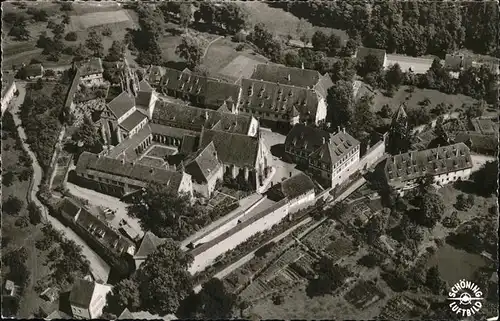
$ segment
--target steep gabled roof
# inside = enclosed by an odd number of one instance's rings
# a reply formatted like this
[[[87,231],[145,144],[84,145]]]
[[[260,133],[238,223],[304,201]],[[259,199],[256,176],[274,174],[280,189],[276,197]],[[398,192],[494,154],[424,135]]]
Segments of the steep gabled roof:
[[[203,130],[200,139],[200,147],[203,148],[213,142],[218,157],[223,164],[234,165],[240,167],[254,167],[256,163],[259,149],[260,138],[214,130]]]
[[[38,63],[36,64],[31,64],[25,67],[24,68],[27,77],[43,76],[43,68],[42,64]]]
[[[382,64],[386,55],[386,50],[382,49],[373,48],[359,47],[356,52],[356,59],[359,61],[364,61],[364,60],[367,56],[372,55],[376,57],[380,60]]]
[[[143,120],[147,118],[146,116],[137,110],[136,110],[121,122],[120,125],[122,128],[129,132],[130,131],[137,127]]]
[[[117,118],[119,118],[125,114],[131,109],[135,106],[135,101],[134,97],[125,91],[121,93],[111,101],[107,104],[109,109],[110,109]]]
[[[74,218],[80,211],[81,210],[80,205],[81,204],[77,204],[74,200],[68,198],[64,198],[61,202],[59,206],[59,210],[64,212],[66,214]]]
[[[101,58],[95,57],[94,57],[80,63],[78,68],[80,71],[82,77],[83,77],[94,74],[103,73],[103,69],[102,62]]]
[[[281,183],[281,190],[284,196],[292,199],[305,194],[310,191],[315,189],[315,186],[313,182],[310,177],[303,173],[299,173],[299,174],[287,179]]]
[[[255,70],[251,77],[253,79],[295,86],[299,87],[312,88],[317,85],[320,80],[321,75],[318,71],[285,66],[276,64],[258,64]]]
[[[462,170],[473,167],[469,148],[463,143],[459,143],[452,145],[444,146],[432,149],[417,151],[412,151],[407,153],[396,155],[387,159],[385,166],[385,173],[388,180],[391,184],[414,179],[428,175],[439,175],[445,173]]]
[[[347,155],[361,143],[344,131],[341,131],[332,136],[328,144],[328,147],[330,155],[331,163],[334,164],[341,160],[341,158]],[[314,154],[310,156],[314,159]]]
[[[300,114],[301,118],[306,119],[315,119],[319,98],[318,94],[313,89],[309,89],[287,85],[264,81],[249,79],[242,79],[242,90],[241,99],[238,106],[242,109],[255,109],[264,112],[270,112],[280,114],[285,114],[291,117],[294,107]]]
[[[285,150],[288,150],[289,148],[300,149],[311,153],[315,151],[323,145],[327,141],[328,141],[331,135],[330,133],[317,128],[312,127],[301,124],[296,124],[290,131],[287,135],[285,141]]]
[[[211,176],[215,174],[222,165],[218,159],[216,150],[212,141],[209,144],[199,151],[193,160],[189,161],[185,167],[186,172],[190,174],[195,181],[200,184],[208,182]]]
[[[90,306],[93,294],[95,287],[95,282],[90,281],[82,279],[77,279],[73,285],[70,295],[69,300],[71,305],[74,305],[83,308],[88,309]]]
[[[141,244],[138,250],[134,256],[137,259],[146,257],[152,253],[157,249],[157,247],[164,243],[167,239],[157,237],[154,233],[147,231],[149,232],[146,232],[141,242]]]
[[[240,86],[220,81],[212,80],[207,80],[206,84],[207,88],[206,87],[205,105],[212,107],[217,107],[223,104],[226,100],[230,99],[235,102],[238,100],[240,90]]]

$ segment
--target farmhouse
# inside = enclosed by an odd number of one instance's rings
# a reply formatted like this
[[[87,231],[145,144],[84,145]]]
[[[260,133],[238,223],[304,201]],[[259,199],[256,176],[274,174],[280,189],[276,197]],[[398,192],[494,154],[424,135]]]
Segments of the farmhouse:
[[[87,86],[96,85],[103,83],[103,72],[104,70],[102,64],[101,58],[97,57],[94,57],[87,60],[81,62],[76,65],[77,68],[80,72],[80,79],[81,83]]]
[[[186,194],[192,196],[192,190],[191,175],[184,172],[177,172],[161,168],[151,167],[95,154],[84,152],[79,157],[76,168],[76,173],[83,183],[105,193],[121,197],[125,195],[139,190],[146,187],[151,182],[165,184],[175,192]]]
[[[78,279],[73,285],[69,298],[73,317],[77,319],[94,319],[98,318],[102,315],[103,309],[106,304],[106,296],[112,289],[111,285],[106,285],[84,279]]]
[[[387,159],[384,170],[388,184],[393,187],[396,191],[402,195],[407,190],[409,190],[417,186],[419,180],[427,176],[433,176],[434,184],[441,186],[459,180],[464,180],[468,179],[471,173],[472,161],[469,148],[463,143],[459,143],[453,145],[445,146],[432,149],[417,151],[412,151],[394,156]]]
[[[343,130],[339,130],[335,135],[328,132],[301,124],[297,124],[292,129],[287,136],[285,142],[285,153],[291,160],[298,164],[305,166],[315,176],[327,182],[333,186],[340,185],[351,175],[357,170],[360,154],[360,142],[355,139]]]
[[[212,143],[219,159],[223,166],[223,175],[241,182],[249,183],[254,188],[262,187],[266,178],[271,174],[270,161],[270,152],[260,137],[255,137],[222,131],[214,130],[207,130],[203,129],[200,139],[200,148],[203,148]]]
[[[31,64],[27,66],[23,67],[23,68],[25,72],[26,79],[31,80],[41,78],[43,77],[44,69],[42,65],[43,64],[38,63],[36,64]]]
[[[211,196],[216,187],[216,183],[223,180],[223,165],[219,160],[213,142],[211,142],[193,156],[191,160],[186,161],[185,169],[187,173],[191,175],[193,182],[193,190],[198,193],[207,198]]]
[[[127,253],[131,255],[134,255],[136,248],[133,242],[124,237],[117,231],[112,228],[95,216],[91,214],[88,210],[81,206],[71,199],[65,198],[61,202],[59,206],[59,211],[73,222],[87,231],[91,236],[97,240],[112,252],[118,255],[122,255],[123,253]]]
[[[17,89],[16,86],[14,76],[13,74],[5,73],[3,73],[2,82],[2,91],[1,106],[1,110],[2,114],[4,113],[13,97]]]
[[[361,62],[365,61],[366,57],[372,55],[370,56],[375,56],[382,64],[383,68],[384,68],[388,67],[386,50],[373,48],[359,47],[356,51],[354,57],[355,57],[357,62]]]

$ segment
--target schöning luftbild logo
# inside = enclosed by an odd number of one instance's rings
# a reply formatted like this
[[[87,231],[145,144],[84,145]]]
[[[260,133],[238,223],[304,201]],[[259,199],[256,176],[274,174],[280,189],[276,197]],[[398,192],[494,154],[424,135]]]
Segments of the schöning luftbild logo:
[[[483,294],[479,287],[474,283],[469,281],[461,280],[454,285],[453,285],[448,294],[448,300],[454,301],[449,304],[452,311],[464,317],[467,316],[471,316],[478,312],[482,307]]]

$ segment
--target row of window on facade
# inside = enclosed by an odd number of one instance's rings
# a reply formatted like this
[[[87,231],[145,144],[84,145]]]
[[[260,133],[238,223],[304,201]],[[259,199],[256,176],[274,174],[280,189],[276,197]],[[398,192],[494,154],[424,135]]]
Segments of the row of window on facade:
[[[116,185],[121,187],[125,187],[127,186],[133,188],[140,188],[139,186],[135,186],[130,184],[126,184],[122,182],[104,178],[97,176],[96,176],[89,174],[87,175],[83,174],[83,176],[96,181],[104,183]]]

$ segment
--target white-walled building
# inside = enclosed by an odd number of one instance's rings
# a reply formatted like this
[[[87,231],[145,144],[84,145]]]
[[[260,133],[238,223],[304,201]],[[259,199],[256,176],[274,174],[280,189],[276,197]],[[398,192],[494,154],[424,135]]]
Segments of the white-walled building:
[[[1,110],[2,114],[4,113],[13,97],[17,89],[14,77],[12,74],[4,73],[3,72],[2,79],[2,91],[1,106]]]
[[[206,146],[194,155],[193,159],[186,162],[185,169],[186,172],[191,175],[193,183],[193,191],[198,193],[206,198],[210,198],[216,186],[217,181],[223,181],[223,166],[218,157],[213,141]]]
[[[102,316],[103,309],[106,304],[106,295],[112,290],[111,286],[84,279],[78,279],[74,284],[69,299],[73,316],[76,319],[96,319]]]
[[[92,86],[101,84],[104,82],[103,75],[103,71],[104,71],[101,58],[94,57],[89,59],[78,64],[78,68],[80,72],[80,82],[87,86]]]
[[[394,188],[399,193],[403,195],[405,191],[412,189],[418,186],[419,180],[427,176],[433,176],[434,184],[438,187],[460,180],[466,180],[470,177],[472,166],[472,161],[469,148],[463,143],[460,143],[431,149],[418,151],[411,151],[407,153],[396,155],[387,159],[385,166],[385,173],[388,184]]]
[[[285,142],[285,152],[290,159],[294,162],[308,167],[309,171],[319,178],[334,186],[342,184],[345,180],[357,170],[360,156],[360,142],[347,133],[345,129],[339,130],[335,135],[317,128],[310,127],[303,124],[297,124],[292,129],[287,136]]]

